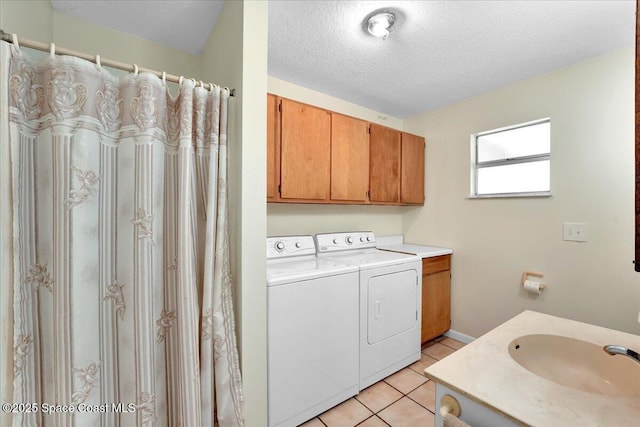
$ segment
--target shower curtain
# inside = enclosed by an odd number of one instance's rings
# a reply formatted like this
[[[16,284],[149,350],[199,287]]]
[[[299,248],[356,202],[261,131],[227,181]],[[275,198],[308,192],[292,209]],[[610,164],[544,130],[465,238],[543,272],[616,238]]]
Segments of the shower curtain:
[[[165,81],[149,73],[133,73],[117,78],[98,65],[75,57],[51,55],[38,61],[16,46],[0,42],[0,131],[1,225],[2,373],[9,383],[3,385],[3,401],[13,403],[8,418],[13,425],[100,426],[160,425],[164,426],[236,426],[243,425],[243,401],[236,343],[229,258],[226,137],[228,90],[215,87],[209,91],[191,79],[182,81],[177,96],[171,96]]]

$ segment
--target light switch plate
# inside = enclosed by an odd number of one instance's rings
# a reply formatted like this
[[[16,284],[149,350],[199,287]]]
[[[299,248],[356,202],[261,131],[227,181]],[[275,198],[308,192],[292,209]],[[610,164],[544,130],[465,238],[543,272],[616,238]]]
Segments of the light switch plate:
[[[565,222],[563,225],[563,240],[567,241],[586,242],[588,237],[588,223],[571,223]]]

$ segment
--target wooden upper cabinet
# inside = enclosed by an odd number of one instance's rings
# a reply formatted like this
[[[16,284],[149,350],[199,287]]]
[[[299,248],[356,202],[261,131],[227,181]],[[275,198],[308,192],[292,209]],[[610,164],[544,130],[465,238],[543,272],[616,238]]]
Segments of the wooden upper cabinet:
[[[338,114],[332,112],[331,139],[331,200],[365,202],[367,198],[367,193],[369,186],[369,146],[368,123],[362,120]]]
[[[389,128],[267,93],[267,201],[282,203],[371,204],[401,205],[424,204],[425,138]]]
[[[280,124],[278,108],[278,100],[275,95],[267,94],[267,187],[266,192],[268,201],[275,200],[278,194],[277,189],[279,182],[279,146],[278,148]]]
[[[425,139],[422,137],[405,133],[401,134],[401,182],[400,186],[401,192],[400,202],[410,204],[424,204],[424,178],[425,156]]]
[[[401,133],[397,130],[374,124],[370,124],[370,183],[369,187],[370,195],[369,200],[372,202],[383,202],[398,203],[400,200],[400,166],[401,144]]]
[[[281,99],[281,129],[280,198],[285,199],[294,199],[320,201],[329,199],[330,167],[331,114],[325,110],[286,99]]]

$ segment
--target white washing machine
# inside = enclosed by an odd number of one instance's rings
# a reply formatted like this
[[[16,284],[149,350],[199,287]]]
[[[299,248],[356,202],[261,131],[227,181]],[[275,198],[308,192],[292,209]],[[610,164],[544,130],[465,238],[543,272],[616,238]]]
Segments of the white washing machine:
[[[360,337],[359,335],[360,362],[359,377],[361,390],[395,372],[420,359],[421,305],[421,293],[422,267],[420,258],[414,255],[376,250],[375,235],[371,232],[316,233],[316,246],[320,257],[358,266],[359,270],[359,299]]]
[[[359,279],[357,267],[317,257],[313,236],[267,237],[268,369],[268,426],[296,426],[359,393],[359,373],[358,344],[359,329],[358,306]]]

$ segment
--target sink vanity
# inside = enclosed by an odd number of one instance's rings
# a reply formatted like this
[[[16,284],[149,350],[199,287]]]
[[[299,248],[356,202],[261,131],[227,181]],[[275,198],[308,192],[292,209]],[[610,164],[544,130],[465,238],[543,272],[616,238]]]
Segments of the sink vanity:
[[[614,344],[638,351],[640,347],[640,336],[630,334],[531,311],[525,311],[425,370],[425,375],[436,382],[436,407],[439,408],[442,397],[447,394],[457,398],[461,408],[460,419],[475,427],[491,426],[495,427],[524,425],[541,426],[609,426],[636,425],[640,419],[640,363],[623,355],[608,355],[602,346]],[[442,416],[436,410],[436,426],[442,426]]]

